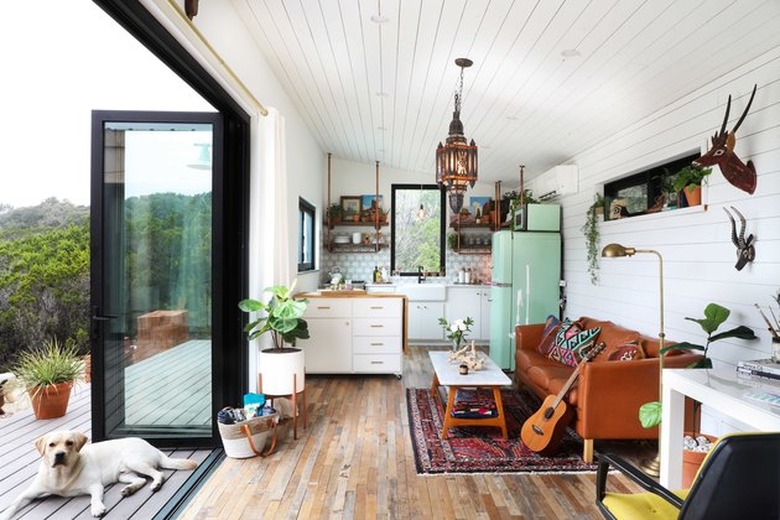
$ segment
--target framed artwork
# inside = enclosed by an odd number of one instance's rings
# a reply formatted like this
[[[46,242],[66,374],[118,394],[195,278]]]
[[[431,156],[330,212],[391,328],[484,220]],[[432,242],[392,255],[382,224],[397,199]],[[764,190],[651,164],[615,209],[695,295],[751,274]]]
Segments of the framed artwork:
[[[361,196],[340,196],[340,203],[345,217],[350,216],[359,215],[361,211]]]
[[[468,209],[471,215],[475,215],[478,208],[481,211],[486,203],[491,202],[492,198],[488,196],[470,196],[469,199],[469,205]]]
[[[375,200],[377,200],[377,194],[365,194],[361,196],[361,209],[366,210],[371,209]],[[383,206],[383,196],[379,194],[378,203],[378,207],[381,209]]]

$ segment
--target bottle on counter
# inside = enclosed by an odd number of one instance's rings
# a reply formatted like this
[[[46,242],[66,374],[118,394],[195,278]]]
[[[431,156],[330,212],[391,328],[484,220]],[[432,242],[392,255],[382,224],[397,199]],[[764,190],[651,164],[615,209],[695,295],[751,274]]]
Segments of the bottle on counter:
[[[463,284],[465,283],[465,271],[462,267],[458,273],[458,283]]]
[[[375,266],[372,277],[373,279],[373,283],[381,283],[381,273],[378,268],[378,266]]]
[[[471,272],[470,268],[466,268],[464,276],[464,283],[466,284],[470,284],[471,282]]]

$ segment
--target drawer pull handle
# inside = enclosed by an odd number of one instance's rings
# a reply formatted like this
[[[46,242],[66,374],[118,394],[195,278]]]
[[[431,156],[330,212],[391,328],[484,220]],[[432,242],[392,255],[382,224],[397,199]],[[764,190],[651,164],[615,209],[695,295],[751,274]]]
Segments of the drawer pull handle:
[[[382,306],[371,306],[370,309],[375,310],[380,310],[385,308]]]
[[[380,365],[385,363],[382,361],[371,361],[371,364],[376,365]]]
[[[382,346],[385,344],[381,342],[373,342],[372,341],[371,346]]]
[[[318,306],[317,309],[320,310],[328,310],[332,308],[329,306]]]
[[[380,324],[373,324],[369,327],[374,328],[383,328],[384,326]]]

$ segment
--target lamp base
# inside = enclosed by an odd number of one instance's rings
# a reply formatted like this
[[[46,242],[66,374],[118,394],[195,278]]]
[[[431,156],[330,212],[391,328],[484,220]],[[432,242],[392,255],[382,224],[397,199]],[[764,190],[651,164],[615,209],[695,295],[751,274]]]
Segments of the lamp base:
[[[641,470],[650,476],[658,478],[660,475],[660,455],[656,454],[655,458],[648,459],[640,464]]]

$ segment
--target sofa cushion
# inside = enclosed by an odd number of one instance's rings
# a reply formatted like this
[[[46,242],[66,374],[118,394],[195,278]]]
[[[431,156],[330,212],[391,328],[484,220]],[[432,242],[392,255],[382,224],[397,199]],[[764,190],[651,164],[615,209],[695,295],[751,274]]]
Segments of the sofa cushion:
[[[554,344],[556,335],[561,326],[561,322],[556,316],[551,314],[546,318],[544,330],[542,334],[542,338],[536,350],[542,355],[547,356],[550,350]]]
[[[607,359],[610,361],[628,361],[642,359],[645,357],[640,341],[633,341],[620,346],[611,348],[607,355]]]
[[[533,366],[528,369],[527,374],[528,378],[535,384],[540,387],[548,390],[548,395],[553,393],[549,391],[552,380],[560,379],[567,380],[570,376],[572,372],[572,368],[566,365],[559,363],[554,363],[544,366]]]
[[[608,361],[611,352],[615,349],[631,343],[641,343],[642,337],[637,331],[631,330],[615,324],[610,321],[603,321],[595,320],[591,318],[584,317],[579,320],[585,327],[598,327],[602,330],[599,336],[599,340],[605,342],[606,348],[594,358],[594,362]]]
[[[556,335],[556,340],[548,355],[549,359],[565,364],[572,367],[576,367],[583,358],[587,349],[593,345],[600,332],[600,328],[583,329],[578,322],[572,323],[564,329],[568,320],[564,320],[559,331]]]

